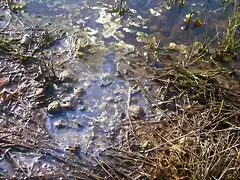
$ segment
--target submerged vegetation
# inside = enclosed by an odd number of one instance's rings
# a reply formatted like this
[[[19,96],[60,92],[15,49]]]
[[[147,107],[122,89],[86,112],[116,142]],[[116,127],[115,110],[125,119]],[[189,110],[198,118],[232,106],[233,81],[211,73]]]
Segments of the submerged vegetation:
[[[233,9],[228,21],[228,26],[224,33],[216,32],[216,36],[201,43],[196,41],[189,46],[179,45],[171,42],[167,48],[163,48],[161,44],[163,40],[158,41],[154,38],[141,37],[147,44],[144,48],[131,50],[132,46],[124,43],[115,45],[120,49],[122,44],[124,52],[116,63],[117,77],[127,82],[127,96],[125,112],[120,114],[119,119],[120,123],[113,128],[111,137],[107,139],[111,145],[98,153],[88,153],[91,149],[89,144],[85,145],[85,153],[79,143],[63,148],[46,129],[46,115],[51,117],[60,112],[74,109],[75,104],[80,104],[79,111],[86,110],[82,98],[87,92],[81,88],[76,87],[76,78],[71,72],[62,70],[68,62],[73,71],[78,67],[74,61],[89,62],[91,54],[95,60],[97,50],[102,49],[105,53],[109,51],[102,43],[96,43],[96,39],[90,35],[85,37],[80,31],[69,31],[63,28],[51,28],[48,24],[44,27],[23,26],[20,32],[11,29],[10,22],[14,20],[22,25],[26,24],[16,14],[20,11],[27,11],[23,5],[7,0],[0,7],[8,8],[11,16],[6,24],[1,28],[0,47],[0,142],[1,164],[8,166],[3,170],[0,163],[0,178],[28,178],[103,179],[171,179],[183,180],[192,179],[238,179],[240,175],[240,94],[239,71],[237,65],[240,59],[240,7],[238,1],[224,1],[224,9],[231,5]],[[188,31],[205,26],[206,22],[200,17],[201,13],[191,10],[186,12],[183,20],[185,26],[181,30]],[[54,60],[60,57],[52,49],[66,38],[70,39],[68,53],[74,55],[57,63]],[[121,18],[121,24],[126,15],[131,12],[124,0],[120,0],[115,6],[107,7],[107,12],[115,14]],[[70,126],[80,130],[84,125],[73,119],[68,125],[63,119],[54,124],[57,129],[66,129]],[[149,112],[145,113],[143,109],[134,103],[134,96],[138,92],[147,99]],[[178,7],[181,12],[188,1],[180,0],[165,1],[167,7]],[[104,76],[103,81],[99,86],[105,88],[112,84],[112,77]],[[100,127],[98,119],[88,117],[89,124],[96,124],[95,129]],[[98,138],[92,132],[88,139],[92,140]],[[74,91],[73,95],[65,97],[67,93]],[[108,99],[110,106],[115,106],[110,103],[115,99]],[[108,104],[103,104],[100,108],[106,108]],[[106,120],[101,116],[102,122]],[[90,33],[94,34],[93,29]]]

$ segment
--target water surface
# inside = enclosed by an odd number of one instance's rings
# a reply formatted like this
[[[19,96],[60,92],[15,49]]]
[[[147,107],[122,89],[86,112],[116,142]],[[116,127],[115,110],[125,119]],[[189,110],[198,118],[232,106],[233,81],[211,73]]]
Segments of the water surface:
[[[57,1],[49,0],[38,1],[36,0],[29,0],[26,6],[25,12],[17,14],[20,21],[16,20],[8,27],[26,33],[32,33],[29,27],[36,28],[36,27],[50,29],[61,29],[67,32],[67,36],[59,41],[54,45],[45,50],[46,53],[50,51],[53,53],[53,61],[58,65],[57,72],[59,74],[64,70],[69,70],[73,71],[77,82],[72,85],[72,90],[66,92],[64,96],[58,94],[50,95],[51,101],[60,100],[74,94],[74,89],[79,88],[83,88],[86,92],[76,103],[74,108],[58,114],[49,114],[46,121],[46,128],[50,135],[59,143],[61,151],[64,151],[68,148],[76,145],[80,146],[79,155],[83,154],[91,156],[101,153],[109,146],[118,141],[117,136],[113,137],[118,128],[124,121],[124,117],[128,104],[128,99],[129,83],[125,78],[117,77],[116,59],[122,54],[133,51],[137,49],[144,51],[151,43],[158,44],[160,48],[166,49],[170,43],[182,44],[186,46],[190,45],[196,41],[203,43],[208,43],[216,36],[217,31],[220,38],[226,29],[228,22],[228,16],[231,10],[231,4],[225,10],[221,2],[214,0],[210,1],[204,0],[191,0],[182,5],[177,0],[177,4],[168,4],[167,1],[159,0],[143,0],[124,2],[121,7],[126,9],[123,14],[113,13],[113,9],[119,8],[119,4],[109,0],[93,1],[95,0],[70,0],[66,1],[62,0]],[[84,57],[77,57],[75,53],[75,33],[81,34],[90,39],[91,39],[91,46],[83,51]],[[147,115],[151,114],[145,94],[137,93],[133,97],[134,103],[143,108]],[[11,175],[12,173],[7,162],[2,160],[0,163],[0,172],[6,173],[4,169],[8,169],[7,174]],[[194,27],[193,19],[200,18],[204,25],[198,27]],[[0,26],[3,27],[9,18],[7,11],[4,19],[0,20]],[[188,24],[184,20],[192,10],[192,21]],[[66,128],[56,128],[56,124],[60,121],[65,124]],[[161,64],[156,61],[155,68],[162,68]],[[139,80],[144,84],[145,78],[139,76]],[[23,161],[30,164],[33,162],[28,162],[29,157]],[[28,25],[23,27],[21,22]]]

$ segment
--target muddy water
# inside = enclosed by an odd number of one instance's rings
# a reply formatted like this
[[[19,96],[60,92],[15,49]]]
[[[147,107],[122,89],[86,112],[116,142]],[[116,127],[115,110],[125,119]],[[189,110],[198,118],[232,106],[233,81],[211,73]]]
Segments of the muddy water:
[[[178,3],[175,5],[170,5],[163,1],[129,1],[128,4],[123,3],[123,8],[127,8],[127,12],[122,15],[122,17],[110,12],[114,7],[120,5],[111,1],[103,1],[99,2],[93,1],[64,1],[55,6],[49,2],[42,4],[45,17],[54,24],[63,22],[62,26],[69,24],[71,28],[88,32],[97,44],[99,40],[107,51],[101,53],[102,49],[97,46],[96,55],[88,55],[84,62],[75,62],[73,67],[70,63],[62,68],[65,69],[78,67],[75,71],[78,81],[74,86],[82,88],[87,92],[76,105],[75,110],[65,111],[61,114],[49,116],[46,125],[50,133],[64,148],[78,144],[80,145],[82,152],[93,153],[100,152],[110,145],[115,142],[109,142],[111,135],[114,131],[124,120],[124,113],[126,114],[128,95],[128,86],[126,80],[116,77],[116,52],[129,52],[136,48],[142,49],[143,45],[149,45],[149,43],[160,43],[160,48],[165,48],[171,43],[189,45],[196,41],[205,43],[216,35],[216,25],[219,32],[223,31],[225,27],[220,25],[227,24],[227,16],[230,8],[223,11],[221,4],[214,1],[191,1],[182,6]],[[183,20],[191,9],[193,13],[192,19],[199,17],[205,25],[195,28],[192,22],[188,24]],[[138,94],[134,99],[136,104],[143,108],[148,115],[149,109],[146,99],[143,94]],[[67,124],[65,128],[60,129],[56,128],[59,123]],[[33,9],[31,13],[41,17],[41,13]],[[67,42],[62,44],[64,50]],[[140,78],[144,81],[144,76]],[[216,23],[220,24],[219,28]]]
[[[109,0],[96,1],[92,0],[68,1],[60,0],[58,1],[44,0],[40,2],[36,0],[30,0],[27,5],[25,13],[20,13],[19,18],[21,22],[26,23],[32,27],[59,28],[67,32],[67,37],[61,40],[51,48],[47,50],[53,52],[53,60],[56,66],[56,71],[58,76],[65,70],[70,71],[73,75],[74,83],[65,83],[67,91],[60,86],[56,86],[51,89],[49,93],[50,102],[59,101],[63,102],[66,99],[73,97],[73,108],[57,113],[49,113],[46,119],[46,128],[50,135],[59,143],[61,150],[65,150],[76,145],[80,147],[79,155],[82,153],[90,155],[98,154],[117,141],[117,137],[113,139],[113,134],[124,121],[128,104],[128,93],[130,85],[127,79],[118,76],[116,61],[124,57],[127,52],[133,52],[135,48],[142,49],[152,43],[157,44],[163,49],[167,47],[171,43],[189,45],[196,41],[207,43],[216,35],[216,31],[221,34],[226,28],[228,18],[227,17],[231,9],[231,5],[224,10],[223,5],[217,1],[195,0],[189,1],[183,5],[178,3],[171,5],[162,0],[149,0],[129,1],[126,5],[124,2],[121,6],[127,10],[120,16],[115,13],[111,13],[114,7],[119,7],[119,4]],[[132,97],[133,103],[144,109],[147,116],[151,113],[145,96],[141,93],[137,93]],[[80,50],[82,57],[76,56],[75,40],[78,39],[76,32],[81,35],[90,39],[90,45]],[[188,24],[184,20],[191,10],[193,11],[193,15],[192,19],[198,17],[202,20],[203,26],[195,27],[192,21]],[[75,91],[80,88],[84,91],[83,95],[76,97]],[[18,22],[13,27],[19,30],[25,29]],[[8,167],[8,162],[0,161],[0,167],[4,166]],[[6,13],[6,21],[0,21],[1,28],[6,24],[8,17]],[[139,79],[144,85],[145,79],[139,76]],[[10,169],[8,174],[12,173]]]

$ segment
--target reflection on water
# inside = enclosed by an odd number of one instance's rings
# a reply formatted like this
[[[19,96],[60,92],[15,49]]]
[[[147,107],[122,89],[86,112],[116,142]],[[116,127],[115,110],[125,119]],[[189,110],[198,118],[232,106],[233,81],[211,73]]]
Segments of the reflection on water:
[[[73,88],[83,88],[85,92],[83,96],[74,100],[74,108],[62,112],[57,114],[51,114],[47,117],[46,126],[51,136],[59,143],[63,151],[70,146],[79,145],[80,151],[88,154],[99,153],[114,142],[112,135],[115,130],[124,120],[126,112],[128,98],[129,82],[125,79],[120,77],[116,77],[117,71],[116,63],[117,55],[116,51],[125,53],[133,50],[133,47],[143,50],[143,46],[152,42],[152,38],[162,48],[167,47],[169,43],[173,42],[177,44],[191,45],[195,40],[206,44],[216,35],[216,31],[221,33],[226,27],[228,21],[227,16],[231,10],[231,7],[224,11],[221,4],[214,0],[210,1],[202,0],[191,0],[183,6],[179,4],[169,6],[164,0],[140,0],[130,1],[123,6],[128,8],[122,17],[110,12],[116,4],[113,0],[104,0],[100,1],[90,0],[58,0],[60,1],[46,0],[41,1],[35,0],[30,0],[26,7],[26,13],[19,14],[19,19],[23,22],[33,27],[59,28],[68,32],[69,36],[59,42],[51,49],[54,53],[54,63],[59,64],[58,71],[69,69],[73,70],[77,82],[72,84]],[[85,44],[81,45],[80,51],[84,57],[78,58],[74,53],[74,39],[70,36],[78,31],[83,34],[87,34],[90,39],[98,45],[91,44],[90,47]],[[144,109],[147,114],[149,114],[149,109],[146,98],[144,94],[138,93],[133,96],[134,102]],[[194,27],[193,20],[188,25],[184,20],[191,11],[193,15],[192,20],[200,18],[205,24],[200,27]],[[63,101],[63,97],[57,94],[51,99]],[[152,65],[158,68],[164,67],[159,61]],[[74,92],[69,92],[65,93],[64,98],[72,96]],[[7,162],[0,161],[0,167],[7,166]],[[0,26],[6,25],[6,21],[0,19]],[[16,23],[16,28],[23,30],[24,28]],[[140,80],[144,81],[144,77],[139,77]],[[8,174],[13,174],[9,169]]]
[[[110,12],[118,4],[111,1],[57,1],[43,1],[43,4],[36,1],[30,1],[26,9],[29,14],[45,21],[50,21],[52,26],[61,27],[66,30],[73,31],[73,29],[77,29],[81,31],[87,31],[94,40],[104,42],[100,47],[104,46],[110,51],[107,53],[99,54],[96,56],[89,54],[84,61],[76,59],[70,63],[63,66],[63,69],[74,68],[78,81],[75,88],[80,87],[86,91],[86,95],[81,98],[76,104],[76,108],[69,110],[57,115],[49,115],[47,122],[47,126],[51,135],[64,146],[78,144],[80,144],[83,151],[87,151],[87,145],[90,140],[94,144],[93,138],[97,143],[91,150],[104,149],[107,144],[107,135],[117,124],[121,124],[120,115],[126,111],[127,94],[128,88],[124,79],[116,78],[116,67],[115,63],[116,55],[114,52],[118,50],[129,51],[127,44],[131,44],[140,49],[145,44],[151,43],[153,37],[155,42],[160,41],[160,47],[167,47],[170,42],[174,42],[177,44],[189,45],[195,41],[204,41],[215,36],[216,32],[216,22],[220,24],[219,31],[225,28],[222,24],[226,24],[227,20],[226,16],[230,10],[223,11],[221,4],[214,1],[204,1],[194,0],[181,6],[181,4],[169,4],[164,1],[150,1],[130,1],[122,6],[128,8],[122,17]],[[193,19],[200,18],[206,24],[196,28],[191,21],[188,25],[184,20],[191,10]],[[139,94],[135,98],[137,103],[147,111],[148,107],[144,95]],[[59,46],[63,46],[58,53],[65,54],[70,51],[64,51],[70,41],[66,40]],[[61,123],[66,124],[66,127],[59,128],[57,124]],[[155,62],[156,68],[162,68],[161,63]],[[117,43],[121,42],[125,42],[122,49]],[[100,51],[98,47],[96,51]],[[70,53],[70,57],[74,58]]]
[[[11,163],[7,161],[7,160],[2,157],[0,159],[0,174],[4,174],[11,177],[12,176],[14,175],[13,166],[12,168]]]

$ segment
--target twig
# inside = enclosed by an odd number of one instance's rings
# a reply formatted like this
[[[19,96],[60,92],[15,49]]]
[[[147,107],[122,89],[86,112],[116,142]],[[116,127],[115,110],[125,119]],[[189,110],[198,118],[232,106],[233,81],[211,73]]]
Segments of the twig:
[[[113,179],[115,179],[111,174],[99,161],[95,156],[94,158],[96,161],[107,174]]]

